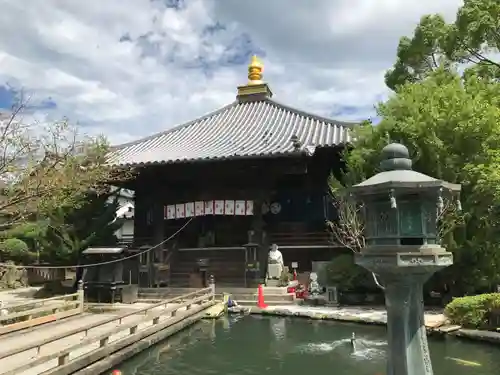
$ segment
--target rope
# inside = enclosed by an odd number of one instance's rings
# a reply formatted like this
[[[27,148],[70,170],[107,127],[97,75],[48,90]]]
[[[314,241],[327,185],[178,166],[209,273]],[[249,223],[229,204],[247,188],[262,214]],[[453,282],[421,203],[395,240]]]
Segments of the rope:
[[[173,238],[183,230],[187,227],[187,225],[195,218],[190,218],[186,223],[173,234],[171,236],[157,244],[145,250],[129,256],[123,258],[97,263],[93,263],[82,265],[55,266],[26,266],[16,265],[5,263],[0,263],[0,266],[21,269],[48,269],[46,268],[55,269],[78,268],[82,268],[93,267],[103,265],[116,263],[139,256],[155,249],[167,242]]]

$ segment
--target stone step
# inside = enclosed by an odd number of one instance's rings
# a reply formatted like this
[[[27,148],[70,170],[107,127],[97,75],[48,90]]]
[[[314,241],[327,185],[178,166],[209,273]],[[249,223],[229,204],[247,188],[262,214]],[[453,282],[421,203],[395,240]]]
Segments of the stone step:
[[[294,305],[296,304],[295,301],[269,301],[265,300],[265,303],[271,305],[277,305],[281,306],[288,305]],[[256,300],[236,300],[237,304],[241,306],[256,306],[257,302]]]
[[[217,291],[222,293],[237,294],[258,294],[258,288],[248,288],[228,287],[224,287],[219,284],[216,279],[216,287]],[[284,295],[288,294],[287,287],[269,287],[263,286],[263,290],[264,294],[271,294],[275,295],[280,294]]]
[[[266,302],[269,301],[269,302],[274,301],[294,301],[295,299],[295,294],[291,293],[292,294],[266,294],[265,293],[264,298]],[[231,294],[232,298],[237,301],[242,300],[250,300],[257,301],[258,295],[256,294]]]

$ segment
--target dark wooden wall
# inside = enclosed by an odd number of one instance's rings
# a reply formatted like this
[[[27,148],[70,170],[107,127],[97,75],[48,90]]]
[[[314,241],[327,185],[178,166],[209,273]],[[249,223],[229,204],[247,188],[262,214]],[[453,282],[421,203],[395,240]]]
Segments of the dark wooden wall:
[[[156,241],[171,234],[184,224],[185,220],[175,220],[163,221],[163,210],[165,205],[198,200],[225,199],[253,199],[257,201],[271,197],[282,189],[293,189],[304,194],[323,195],[328,191],[327,181],[331,172],[337,173],[342,167],[341,148],[318,148],[313,156],[298,155],[272,158],[267,157],[248,159],[242,159],[154,165],[139,169],[135,179],[122,185],[135,191],[135,238],[152,238]],[[158,229],[158,221],[162,222],[162,229]]]

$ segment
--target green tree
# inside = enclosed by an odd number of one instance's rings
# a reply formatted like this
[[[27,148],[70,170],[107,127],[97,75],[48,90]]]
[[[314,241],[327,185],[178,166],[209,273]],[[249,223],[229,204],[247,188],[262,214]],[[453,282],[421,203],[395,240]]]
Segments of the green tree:
[[[38,221],[22,223],[0,232],[0,238],[3,241],[13,239],[22,241],[27,247],[30,254],[29,258],[32,260],[39,258],[40,240],[46,235],[48,223],[46,219],[45,221],[40,220]],[[4,255],[8,257],[12,255],[12,260],[16,260],[15,254],[9,254],[8,249],[12,247],[6,247],[4,250]]]
[[[356,131],[353,150],[345,155],[346,172],[342,179],[351,183],[355,183],[377,172],[380,151],[389,139],[405,144],[411,152],[415,170],[445,180],[462,184],[463,225],[449,228],[443,240],[444,245],[455,254],[455,265],[445,272],[449,273],[448,280],[456,280],[457,286],[461,292],[471,292],[489,288],[500,281],[500,233],[498,229],[500,214],[500,118],[500,83],[480,78],[477,74],[470,74],[463,77],[449,69],[443,67],[430,72],[418,82],[403,84],[387,102],[378,105],[378,114],[382,120],[377,126],[359,126]]]
[[[118,207],[118,196],[114,193],[98,194],[94,192],[86,194],[82,202],[76,207],[61,207],[55,210],[50,214],[46,234],[39,239],[43,248],[41,258],[52,262],[57,261],[61,262],[76,261],[81,251],[91,246],[111,246],[116,244],[117,239],[114,233],[123,225],[124,219],[116,219],[116,211]]]
[[[500,3],[496,0],[465,0],[463,6],[458,10],[455,22],[447,24],[440,14],[423,16],[412,37],[402,37],[398,45],[396,62],[393,68],[386,73],[385,80],[388,87],[394,90],[405,83],[417,82],[427,77],[434,71],[442,67],[453,70],[459,66],[466,67],[465,74],[476,74],[481,77],[496,80],[500,79],[500,61],[491,56],[500,51]]]
[[[17,262],[22,262],[31,261],[35,256],[35,254],[31,252],[29,247],[23,240],[16,238],[8,238],[0,241],[0,254],[5,260]]]
[[[354,254],[342,254],[335,257],[329,262],[326,265],[319,274],[320,282],[325,285],[334,285],[343,291],[350,291],[361,288],[367,289],[371,289],[375,288],[372,278],[371,273],[362,267],[355,264],[354,259]]]

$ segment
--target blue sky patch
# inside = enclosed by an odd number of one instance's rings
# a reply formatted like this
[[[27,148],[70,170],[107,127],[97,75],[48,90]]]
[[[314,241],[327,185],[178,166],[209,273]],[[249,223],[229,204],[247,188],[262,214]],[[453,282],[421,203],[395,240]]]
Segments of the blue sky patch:
[[[36,109],[56,109],[57,107],[57,103],[50,97],[41,102],[41,103],[35,106]]]
[[[265,58],[266,54],[264,50],[259,47],[254,43],[249,34],[243,33],[230,40],[232,41],[227,45],[222,58],[219,64],[223,66],[232,65],[239,65],[248,64],[250,57],[255,54],[261,58]]]
[[[11,108],[14,103],[16,99],[17,94],[16,90],[15,90],[7,85],[1,85],[0,88],[0,109],[11,109]]]

